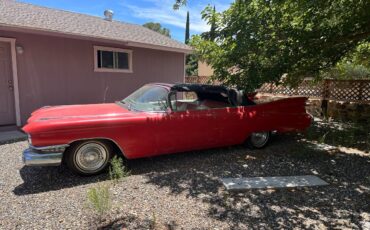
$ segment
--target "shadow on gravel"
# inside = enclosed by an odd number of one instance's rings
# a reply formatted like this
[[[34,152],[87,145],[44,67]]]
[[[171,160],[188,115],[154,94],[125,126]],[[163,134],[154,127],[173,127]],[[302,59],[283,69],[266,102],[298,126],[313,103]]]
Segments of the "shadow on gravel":
[[[318,227],[343,228],[362,228],[370,211],[368,200],[370,195],[370,157],[351,154],[346,154],[338,151],[332,152],[317,149],[310,143],[301,142],[296,136],[282,135],[277,137],[265,150],[249,150],[239,147],[202,151],[181,154],[174,158],[167,156],[159,157],[148,160],[138,160],[131,165],[132,174],[146,174],[149,183],[161,188],[165,187],[170,189],[173,195],[184,193],[190,198],[201,200],[209,205],[208,215],[212,218],[228,223],[231,229],[256,228],[313,228]],[[240,193],[230,193],[224,189],[219,179],[223,177],[238,177],[308,175],[316,174],[330,184],[329,186],[285,189],[255,189]]]
[[[104,222],[103,224],[98,223],[94,223],[91,225],[91,229],[106,230],[110,229],[108,230],[135,229],[166,229],[170,230],[173,229],[177,229],[177,224],[174,222],[167,223],[165,224],[159,223],[155,220],[158,217],[152,216],[152,218],[143,219],[139,219],[138,217],[131,215],[125,215],[118,218],[117,218],[108,222]]]
[[[322,121],[316,121],[307,131],[305,137],[309,140],[317,141],[323,143],[338,147],[339,146],[353,148],[370,153],[370,124],[366,123],[340,122],[330,121],[332,122]]]
[[[86,184],[93,183],[100,181],[108,180],[109,179],[107,174],[97,175],[99,176],[85,177],[76,175],[72,173],[63,165],[59,167],[30,167],[24,166],[20,171],[20,175],[25,183],[19,185],[13,190],[14,194],[20,196],[25,195],[34,194],[62,189]]]
[[[185,194],[191,199],[195,199],[207,204],[209,217],[228,224],[231,229],[262,228],[362,228],[369,217],[370,208],[369,204],[370,190],[370,155],[360,155],[343,153],[338,150],[328,151],[316,148],[314,144],[305,142],[296,135],[279,135],[274,137],[268,147],[262,150],[249,150],[241,146],[184,153],[129,161],[129,167],[133,175],[142,175],[147,178],[147,183],[163,188],[169,189],[172,195]],[[24,183],[14,189],[15,195],[26,195],[56,190],[100,181],[107,180],[107,174],[93,177],[82,177],[71,174],[65,167],[23,167],[20,171]],[[221,177],[287,176],[294,175],[312,175],[313,173],[328,182],[329,186],[285,189],[257,189],[239,193],[231,193],[225,190],[220,181]],[[119,226],[120,222],[127,223],[127,219],[112,221],[101,228]]]

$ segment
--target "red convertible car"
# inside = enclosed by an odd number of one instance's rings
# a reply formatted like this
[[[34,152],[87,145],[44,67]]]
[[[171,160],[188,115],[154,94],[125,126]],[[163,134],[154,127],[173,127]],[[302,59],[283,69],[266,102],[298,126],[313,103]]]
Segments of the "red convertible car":
[[[23,130],[28,134],[30,147],[23,152],[23,160],[26,165],[33,166],[59,165],[64,161],[73,172],[85,175],[90,175],[102,172],[107,166],[111,157],[115,154],[121,154],[128,159],[139,158],[171,153],[241,144],[247,141],[253,148],[263,148],[269,140],[271,131],[283,132],[304,130],[310,125],[312,117],[305,110],[306,97],[287,98],[259,104],[239,91],[221,86],[193,84],[172,84],[154,83],[145,85],[120,102],[105,104],[75,105],[44,107],[33,112]]]

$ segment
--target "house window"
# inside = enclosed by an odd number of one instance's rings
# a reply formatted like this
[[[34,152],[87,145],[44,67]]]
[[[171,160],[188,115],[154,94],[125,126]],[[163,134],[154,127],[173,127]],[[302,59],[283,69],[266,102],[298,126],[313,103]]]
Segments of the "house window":
[[[130,50],[115,48],[104,47],[98,46],[94,46],[94,60],[95,64],[94,67],[94,71],[99,72],[121,72],[132,73],[132,51]]]

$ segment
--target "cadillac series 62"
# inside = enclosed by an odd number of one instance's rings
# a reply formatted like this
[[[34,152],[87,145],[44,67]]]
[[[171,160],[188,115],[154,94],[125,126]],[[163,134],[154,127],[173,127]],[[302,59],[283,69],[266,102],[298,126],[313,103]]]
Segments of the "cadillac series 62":
[[[280,99],[263,103],[256,103],[253,98],[240,91],[222,86],[191,84],[174,84],[155,83],[145,85],[121,101],[115,103],[55,106],[44,107],[33,112],[23,130],[28,134],[30,147],[23,152],[24,163],[29,166],[55,166],[66,163],[69,168],[78,174],[91,175],[99,173],[106,169],[113,154],[119,154],[128,159],[140,158],[165,154],[233,145],[246,143],[255,148],[263,148],[268,142],[272,131],[279,133],[284,132],[305,130],[311,123],[311,116],[305,112],[305,103],[308,98],[302,97]]]

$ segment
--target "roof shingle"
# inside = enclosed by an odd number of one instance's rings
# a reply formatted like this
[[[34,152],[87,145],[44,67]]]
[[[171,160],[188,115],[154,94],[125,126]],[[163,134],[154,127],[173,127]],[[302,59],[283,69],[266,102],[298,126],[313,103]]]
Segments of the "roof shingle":
[[[164,49],[168,48],[175,51],[188,53],[191,49],[190,47],[156,32],[150,30],[140,25],[136,25],[117,21],[107,21],[102,18],[83,14],[49,8],[23,3],[7,0],[0,0],[0,26],[9,27],[14,27],[42,31],[60,33],[93,38],[104,39],[122,42],[131,42],[137,44],[142,44],[154,49]]]

